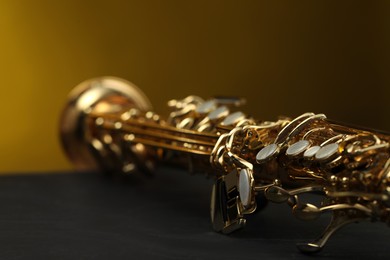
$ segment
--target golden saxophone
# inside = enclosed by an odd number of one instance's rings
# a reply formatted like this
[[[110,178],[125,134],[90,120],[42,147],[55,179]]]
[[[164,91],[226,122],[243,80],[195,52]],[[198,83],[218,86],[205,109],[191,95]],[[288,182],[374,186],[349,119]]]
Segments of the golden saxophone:
[[[293,119],[281,118],[274,122],[257,120],[237,110],[244,100],[236,98],[216,98],[204,100],[196,96],[190,96],[181,100],[172,100],[167,103],[171,110],[169,117],[163,118],[152,111],[152,107],[146,96],[134,85],[120,78],[105,77],[84,81],[72,91],[61,118],[61,136],[63,147],[70,159],[78,169],[97,169],[128,174],[138,171],[152,172],[159,161],[185,167],[194,172],[203,172],[215,178],[211,199],[211,219],[214,230],[227,234],[245,226],[245,215],[252,213],[266,202],[286,203],[291,206],[293,215],[302,220],[312,220],[329,211],[333,217],[321,236],[312,242],[297,245],[302,252],[311,253],[320,251],[334,231],[349,223],[365,220],[390,222],[390,134],[352,127],[331,121],[323,114],[306,113]],[[322,194],[320,205],[303,202],[302,194]]]

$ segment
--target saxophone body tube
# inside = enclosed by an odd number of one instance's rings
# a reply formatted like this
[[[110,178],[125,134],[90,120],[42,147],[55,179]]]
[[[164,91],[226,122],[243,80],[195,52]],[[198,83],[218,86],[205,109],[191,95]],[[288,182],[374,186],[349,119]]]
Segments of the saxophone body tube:
[[[128,174],[137,172],[152,173],[157,164],[168,164],[187,169],[192,172],[204,173],[215,180],[212,192],[210,206],[212,226],[217,232],[230,233],[245,226],[245,216],[254,213],[257,208],[262,208],[267,201],[288,204],[294,216],[305,221],[313,220],[327,212],[333,215],[329,225],[316,240],[296,245],[303,253],[314,253],[320,251],[334,232],[347,224],[364,220],[390,222],[390,135],[383,132],[348,126],[328,119],[324,114],[306,113],[295,118],[280,118],[274,121],[263,121],[255,119],[239,110],[244,100],[237,98],[216,97],[206,100],[196,96],[190,96],[181,100],[169,100],[170,112],[166,118],[154,113],[148,98],[136,86],[122,79],[110,77],[102,77],[83,82],[71,92],[60,121],[60,135],[65,152],[77,169],[91,169]],[[301,198],[304,194],[320,195],[322,199],[318,205],[303,202]]]

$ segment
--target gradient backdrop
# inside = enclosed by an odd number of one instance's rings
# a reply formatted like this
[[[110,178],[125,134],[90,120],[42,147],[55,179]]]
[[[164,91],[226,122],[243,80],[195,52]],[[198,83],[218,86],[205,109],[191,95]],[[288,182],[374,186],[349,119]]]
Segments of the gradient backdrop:
[[[389,131],[390,63],[390,2],[372,1],[359,2],[355,1],[186,1],[80,1],[0,0],[0,70],[1,80],[0,111],[1,122],[0,135],[0,173],[69,170],[71,166],[62,153],[58,140],[58,118],[68,92],[81,81],[95,76],[110,75],[126,78],[141,87],[153,103],[157,112],[164,114],[166,101],[172,98],[181,98],[191,94],[207,97],[218,94],[245,96],[249,104],[243,109],[259,118],[272,120],[281,114],[295,116],[308,111],[327,113],[330,118]]]

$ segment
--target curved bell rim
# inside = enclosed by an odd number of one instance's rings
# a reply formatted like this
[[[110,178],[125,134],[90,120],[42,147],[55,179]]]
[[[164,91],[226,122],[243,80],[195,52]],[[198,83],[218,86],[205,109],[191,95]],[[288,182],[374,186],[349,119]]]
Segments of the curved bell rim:
[[[63,110],[60,122],[60,137],[63,148],[67,156],[72,162],[78,170],[96,170],[101,169],[101,163],[99,159],[91,150],[91,144],[85,139],[87,131],[86,120],[89,113],[93,110],[97,112],[114,112],[118,111],[124,107],[136,108],[142,111],[148,111],[152,110],[152,106],[150,102],[143,92],[136,86],[128,81],[114,77],[100,77],[84,81],[73,89],[68,96],[68,100]]]

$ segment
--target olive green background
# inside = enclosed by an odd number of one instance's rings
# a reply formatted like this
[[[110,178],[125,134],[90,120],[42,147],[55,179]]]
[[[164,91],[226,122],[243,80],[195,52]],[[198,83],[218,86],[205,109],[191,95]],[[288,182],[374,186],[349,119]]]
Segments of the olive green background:
[[[159,113],[166,112],[165,102],[172,98],[181,98],[191,94],[207,97],[220,94],[247,97],[247,106],[242,110],[261,119],[274,120],[279,114],[295,116],[308,111],[326,113],[330,118],[390,131],[389,119],[390,7],[389,2],[373,1],[195,1],[79,1],[1,0],[0,5],[0,73],[1,77],[0,114],[1,119],[0,138],[0,173],[69,170],[71,166],[62,153],[58,140],[58,118],[69,91],[80,82],[92,77],[107,75],[122,77],[131,81],[143,89]]]

